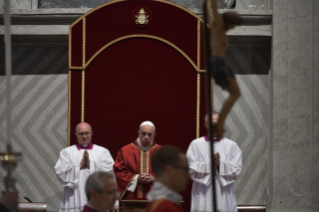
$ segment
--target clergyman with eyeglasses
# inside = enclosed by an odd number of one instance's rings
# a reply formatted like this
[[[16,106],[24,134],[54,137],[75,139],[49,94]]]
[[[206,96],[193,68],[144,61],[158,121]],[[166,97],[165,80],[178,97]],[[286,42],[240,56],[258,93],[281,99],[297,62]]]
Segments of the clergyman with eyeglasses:
[[[85,184],[90,174],[98,171],[111,172],[113,173],[113,167],[114,161],[108,149],[97,145],[91,142],[93,134],[92,128],[89,123],[82,122],[77,125],[75,134],[79,143],[63,149],[60,153],[60,157],[55,167],[55,171],[59,180],[64,188],[64,193],[60,208],[60,212],[78,212],[82,211],[84,206],[87,202],[87,198],[85,194]]]
[[[89,176],[86,183],[85,190],[85,191],[88,201],[84,208],[82,212],[98,212],[113,211],[114,207],[114,203],[115,203],[119,196],[119,194],[116,183],[114,174],[109,172],[96,172]]]

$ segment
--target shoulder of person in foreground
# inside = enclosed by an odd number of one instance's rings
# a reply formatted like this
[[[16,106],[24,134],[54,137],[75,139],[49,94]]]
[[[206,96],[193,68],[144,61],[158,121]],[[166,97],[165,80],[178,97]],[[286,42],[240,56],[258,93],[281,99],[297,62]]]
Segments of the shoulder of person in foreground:
[[[184,210],[179,206],[175,204],[175,203],[165,199],[159,199],[152,202],[150,202],[146,210],[146,212],[184,212]]]

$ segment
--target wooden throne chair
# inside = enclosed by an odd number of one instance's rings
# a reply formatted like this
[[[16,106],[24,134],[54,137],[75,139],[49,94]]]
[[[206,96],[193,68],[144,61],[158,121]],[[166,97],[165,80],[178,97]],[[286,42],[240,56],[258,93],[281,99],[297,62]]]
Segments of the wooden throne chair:
[[[77,124],[84,121],[91,124],[94,132],[93,143],[106,147],[115,159],[120,148],[136,139],[138,127],[142,121],[149,120],[155,124],[157,135],[155,141],[161,145],[170,144],[178,146],[186,150],[192,140],[207,133],[203,126],[205,110],[204,72],[202,42],[202,21],[200,17],[187,9],[170,1],[160,0],[114,0],[99,6],[86,13],[70,26],[69,37],[69,93],[68,124],[68,145],[77,143],[74,131]],[[190,184],[188,190],[183,193],[186,212],[190,207]]]

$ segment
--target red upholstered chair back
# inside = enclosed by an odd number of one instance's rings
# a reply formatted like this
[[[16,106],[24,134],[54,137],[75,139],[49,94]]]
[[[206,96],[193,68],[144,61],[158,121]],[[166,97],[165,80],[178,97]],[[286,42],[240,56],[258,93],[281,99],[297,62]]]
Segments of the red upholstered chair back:
[[[114,159],[120,148],[136,139],[138,127],[142,121],[149,120],[155,124],[157,134],[155,141],[162,145],[169,144],[178,146],[186,150],[193,139],[204,134],[205,130],[203,126],[205,110],[203,75],[202,26],[202,21],[198,16],[185,8],[169,1],[157,0],[116,0],[104,4],[92,10],[85,14],[70,26],[69,43],[69,111],[68,137],[69,145],[77,143],[74,131],[77,124],[82,121],[90,122],[94,130],[93,143],[103,146],[109,149]],[[189,207],[190,189],[184,193],[186,209]]]

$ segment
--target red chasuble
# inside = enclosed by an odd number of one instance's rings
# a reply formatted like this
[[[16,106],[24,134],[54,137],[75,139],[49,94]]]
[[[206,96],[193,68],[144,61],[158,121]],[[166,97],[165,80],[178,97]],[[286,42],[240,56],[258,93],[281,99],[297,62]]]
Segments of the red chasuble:
[[[179,206],[175,204],[175,203],[165,199],[159,199],[149,203],[146,209],[146,212],[184,212],[184,210]]]
[[[132,143],[127,145],[120,149],[116,158],[114,166],[114,172],[116,176],[117,185],[121,194],[121,199],[145,198],[150,189],[152,184],[146,184],[138,183],[134,193],[127,191],[127,190],[133,179],[136,175],[142,173],[140,172],[145,172],[151,174],[155,179],[155,175],[152,170],[151,165],[151,156],[155,151],[161,147],[154,142],[150,148],[146,151],[142,150],[136,140]]]

